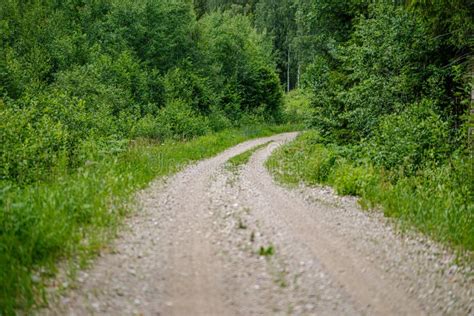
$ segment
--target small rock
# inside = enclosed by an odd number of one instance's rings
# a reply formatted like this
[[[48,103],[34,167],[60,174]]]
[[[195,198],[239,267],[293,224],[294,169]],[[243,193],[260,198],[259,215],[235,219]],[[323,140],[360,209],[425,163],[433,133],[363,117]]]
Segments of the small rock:
[[[36,275],[37,274],[33,274],[31,277],[32,282],[35,283],[39,283],[41,280],[40,276]]]
[[[100,309],[100,304],[97,302],[95,302],[91,304],[92,308],[96,310],[97,311],[101,310]]]
[[[451,275],[457,272],[458,268],[459,267],[455,264],[451,266],[448,270],[448,275]]]
[[[314,305],[312,304],[306,304],[305,307],[306,310],[310,311],[314,309]]]

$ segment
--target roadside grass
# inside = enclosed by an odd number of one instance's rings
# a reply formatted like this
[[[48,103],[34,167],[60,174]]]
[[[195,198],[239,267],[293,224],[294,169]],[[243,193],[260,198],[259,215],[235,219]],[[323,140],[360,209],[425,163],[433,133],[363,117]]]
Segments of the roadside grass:
[[[271,126],[257,125],[234,130],[227,130],[186,141],[169,141],[159,143],[144,139],[133,141],[124,152],[103,157],[95,161],[90,161],[71,174],[58,174],[57,178],[48,182],[39,182],[23,187],[4,182],[0,183],[0,315],[11,315],[19,311],[26,312],[37,306],[46,305],[45,284],[57,271],[57,263],[73,260],[84,264],[102,248],[116,233],[123,218],[132,209],[134,193],[143,188],[153,179],[171,174],[178,171],[191,162],[212,156],[227,148],[249,139],[299,129],[294,125]]]
[[[296,140],[277,149],[266,163],[267,167],[279,182],[293,186],[302,182],[311,185],[328,185],[334,187],[338,194],[361,196],[359,202],[363,208],[381,207],[386,216],[397,218],[406,227],[413,227],[434,239],[449,245],[459,252],[467,254],[468,260],[472,260],[472,252],[474,248],[474,178],[472,158],[454,156],[443,165],[427,166],[410,176],[403,176],[395,170],[389,171],[373,166],[367,159],[355,160],[348,153],[352,149],[322,142],[316,131],[302,133]]]
[[[272,142],[270,141],[263,144],[254,147],[244,152],[229,159],[226,164],[226,167],[230,170],[234,171],[238,169],[239,167],[248,163],[252,155],[258,150],[265,147],[266,146]]]

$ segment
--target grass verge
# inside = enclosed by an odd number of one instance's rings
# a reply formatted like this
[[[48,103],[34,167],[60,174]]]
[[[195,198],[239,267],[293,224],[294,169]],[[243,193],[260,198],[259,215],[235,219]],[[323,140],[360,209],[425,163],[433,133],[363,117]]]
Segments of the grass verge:
[[[115,234],[123,217],[129,210],[135,192],[157,177],[168,175],[177,171],[190,162],[210,157],[227,148],[249,139],[294,130],[296,126],[286,125],[284,126],[257,126],[247,127],[237,130],[229,130],[201,137],[185,142],[168,141],[162,144],[144,140],[134,141],[127,150],[121,153],[104,157],[97,161],[90,161],[72,174],[64,174],[49,182],[40,182],[24,187],[1,183],[0,194],[0,315],[14,314],[18,310],[26,311],[45,302],[44,281],[55,274],[58,261],[74,258],[80,262],[84,262],[99,251],[104,244]]]
[[[226,164],[226,167],[230,169],[231,170],[235,170],[239,167],[243,165],[247,164],[253,154],[254,153],[258,150],[268,145],[271,141],[262,144],[254,147],[244,152],[229,159]]]
[[[276,150],[267,162],[267,167],[280,182],[293,185],[303,182],[309,185],[323,184],[333,186],[339,195],[360,195],[360,203],[364,208],[381,207],[386,216],[397,218],[408,227],[414,227],[434,239],[447,244],[461,252],[472,252],[474,248],[474,194],[472,158],[467,157],[454,157],[443,165],[427,166],[412,176],[400,176],[396,170],[390,171],[375,167],[366,159],[358,162],[350,157],[351,147],[323,143],[317,132],[307,132],[302,134],[294,141]]]

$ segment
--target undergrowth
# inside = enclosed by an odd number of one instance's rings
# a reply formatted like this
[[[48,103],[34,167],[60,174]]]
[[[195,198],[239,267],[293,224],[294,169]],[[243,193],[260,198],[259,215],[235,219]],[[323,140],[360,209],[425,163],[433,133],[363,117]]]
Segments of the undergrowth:
[[[45,182],[39,182],[26,186],[19,186],[12,183],[1,183],[0,196],[0,282],[0,315],[7,315],[45,303],[44,281],[55,274],[58,261],[75,258],[81,261],[97,253],[108,239],[113,236],[123,217],[133,204],[133,193],[146,186],[149,182],[157,177],[168,175],[179,170],[188,163],[214,155],[226,148],[248,139],[293,130],[294,126],[264,126],[260,125],[225,131],[200,137],[186,142],[171,140],[161,143],[143,139],[134,141],[122,152],[99,157],[95,160],[89,160],[71,174],[58,174],[56,179]]]
[[[314,130],[301,135],[293,142],[283,146],[273,153],[266,165],[279,181],[291,185],[296,185],[301,182],[311,185],[323,184],[333,186],[338,194],[361,196],[360,203],[365,208],[381,207],[386,216],[397,218],[404,224],[413,227],[435,239],[462,251],[474,251],[474,176],[472,168],[473,163],[472,158],[455,154],[443,164],[426,164],[415,173],[407,174],[405,170],[388,170],[381,167],[374,166],[359,147],[343,146],[328,142]]]

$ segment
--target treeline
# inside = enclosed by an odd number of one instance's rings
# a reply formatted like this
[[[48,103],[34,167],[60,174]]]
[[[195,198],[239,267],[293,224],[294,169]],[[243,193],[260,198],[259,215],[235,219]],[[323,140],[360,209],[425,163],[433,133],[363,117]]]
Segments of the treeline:
[[[100,0],[32,1],[6,0],[0,2],[0,113],[2,146],[1,155],[1,181],[25,184],[54,177],[55,171],[78,167],[99,153],[113,152],[123,147],[128,139],[143,137],[161,140],[169,138],[188,138],[255,120],[278,120],[282,94],[272,55],[271,43],[257,33],[248,17],[222,12],[196,16],[193,5],[190,1],[178,0],[153,1],[149,0],[132,1]]]

